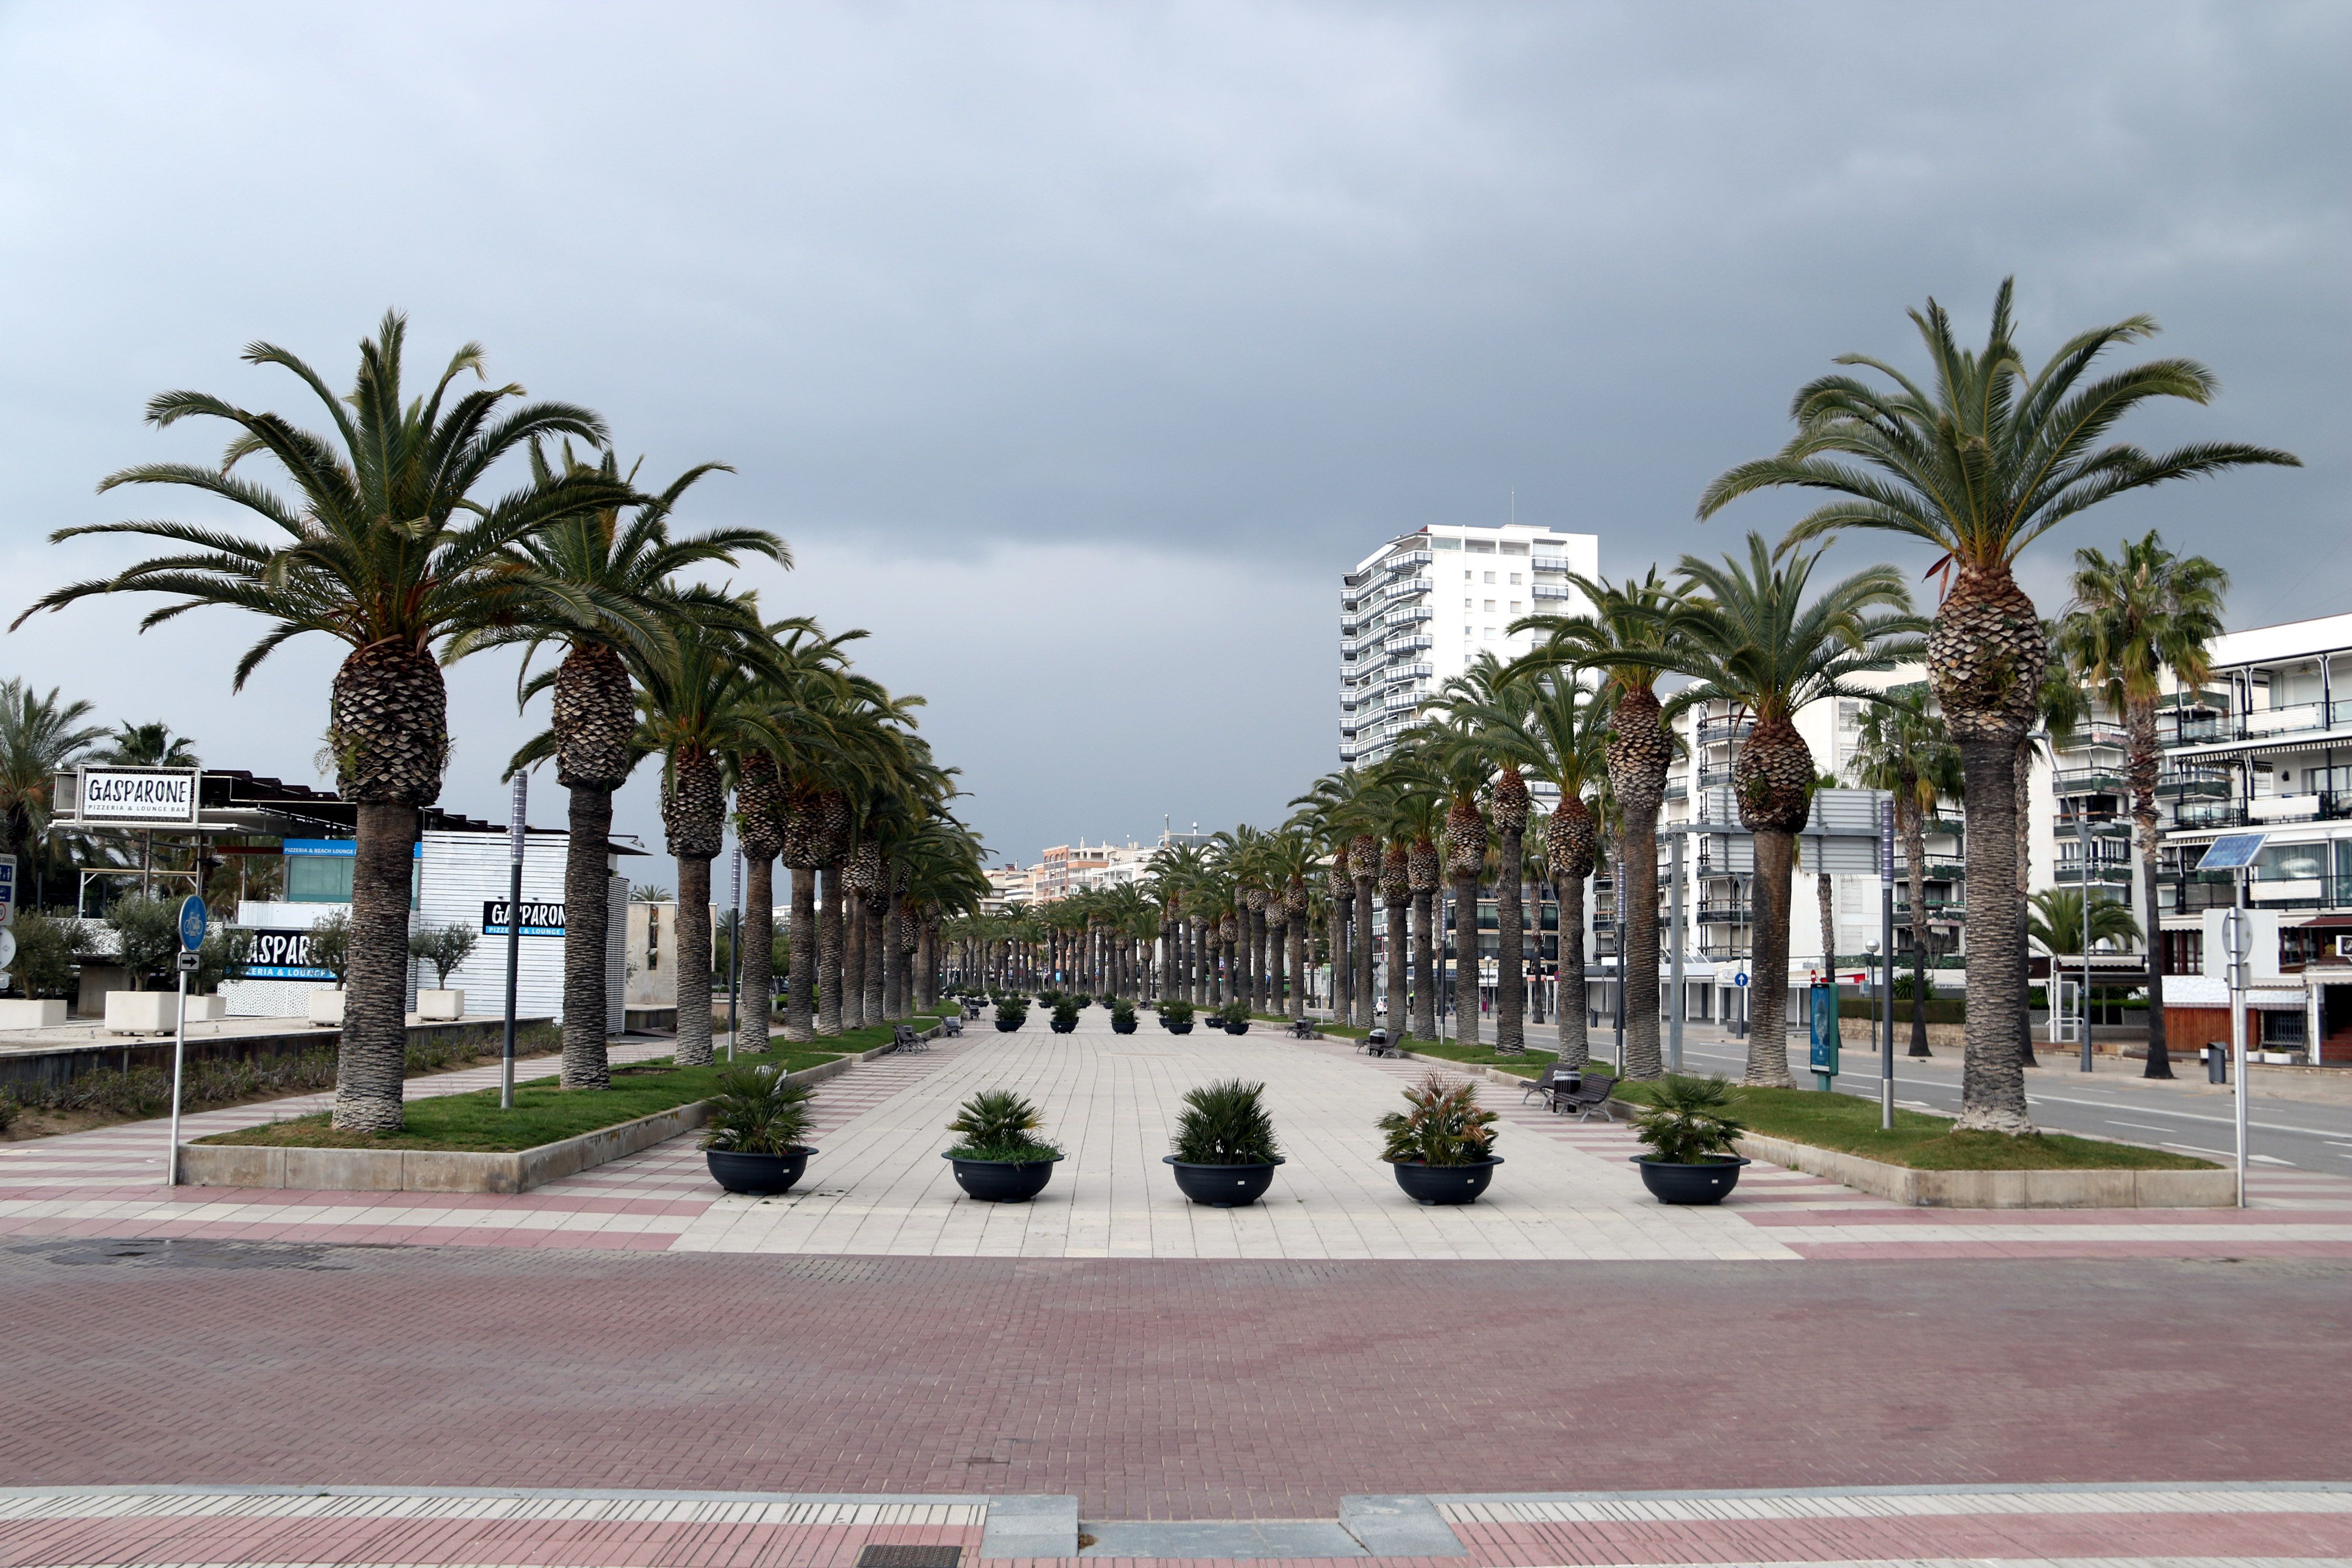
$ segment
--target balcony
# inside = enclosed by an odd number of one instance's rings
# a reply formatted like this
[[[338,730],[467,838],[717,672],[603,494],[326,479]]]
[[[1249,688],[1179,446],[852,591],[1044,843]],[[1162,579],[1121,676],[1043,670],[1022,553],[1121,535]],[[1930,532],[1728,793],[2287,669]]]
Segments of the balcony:
[[[1930,898],[1923,902],[1927,920],[1932,923],[1959,923],[1966,919],[1965,902],[1958,900],[1937,900]],[[1898,897],[1893,905],[1896,924],[1906,924],[1911,917],[1908,900]]]
[[[1432,551],[1421,550],[1391,556],[1385,563],[1385,569],[1392,574],[1396,573],[1431,564],[1434,559]]]
[[[1383,599],[1393,602],[1430,592],[1433,586],[1433,580],[1424,577],[1411,577],[1398,580],[1390,584],[1383,592]]]
[[[1571,568],[1565,557],[1536,556],[1531,559],[1531,570],[1538,572],[1568,573]]]
[[[2069,752],[2091,749],[2129,751],[2129,733],[2122,725],[2105,721],[2095,721],[2079,726],[2074,732],[2071,744],[2066,748]]]
[[[2352,700],[2329,703],[2314,702],[2216,714],[2159,714],[2158,733],[2159,742],[2172,745],[2259,744],[2268,741],[2352,728]]]
[[[1415,663],[1408,665],[1392,665],[1383,679],[1391,682],[1406,679],[1425,679],[1433,676],[1433,666],[1426,663]]]
[[[1697,905],[1696,917],[1698,923],[1705,925],[1725,925],[1744,926],[1751,923],[1752,916],[1750,906],[1742,902],[1722,903],[1703,903]]]
[[[2248,900],[2252,907],[2283,910],[2352,910],[2352,877],[2329,876],[2290,879],[2254,878],[2249,884]],[[2227,879],[2182,881],[2168,887],[2162,900],[2167,912],[2186,913],[2232,907],[2234,889]]]
[[[1964,880],[1966,873],[1964,861],[1930,854],[1922,863],[1922,874],[1925,880],[1948,882]],[[1908,878],[1907,862],[1902,853],[1898,839],[1895,875],[1899,884]]]
[[[1664,788],[1663,799],[1669,802],[1685,800],[1690,788],[1685,781],[1674,781],[1667,784]]]
[[[1433,619],[1433,608],[1427,605],[1415,605],[1396,609],[1386,612],[1385,618],[1391,624],[1399,626]]]
[[[1734,784],[1734,771],[1728,767],[1701,769],[1698,778],[1698,786],[1703,789],[1728,789]]]
[[[1730,743],[1747,739],[1756,727],[1753,718],[1717,717],[1702,720],[1697,726],[1697,741],[1703,744]]]
[[[2127,788],[2121,768],[2086,766],[2059,770],[2053,776],[2053,788],[2060,796],[2098,794],[2122,794]]]
[[[2193,830],[2352,818],[2352,795],[2341,791],[2315,794],[2259,795],[2248,800],[2183,801],[2176,807],[2171,826],[2177,830]]]
[[[1426,699],[1426,693],[1409,688],[1405,688],[1388,692],[1383,701],[1385,708],[1391,712],[1401,709],[1410,709]]]
[[[2232,792],[2231,770],[2224,766],[2189,764],[2162,771],[2158,776],[2156,788],[2158,796],[2181,799],[2216,799],[2228,797]]]
[[[1565,601],[1573,597],[1575,591],[1568,585],[1537,583],[1528,587],[1533,599],[1539,601]]]
[[[2087,811],[2078,808],[2061,808],[2056,817],[2054,831],[2060,838],[2072,838],[2078,836],[2082,825],[2087,823],[2091,836],[2097,838],[2129,837],[2135,829],[2131,818],[2118,812],[2107,811]]]

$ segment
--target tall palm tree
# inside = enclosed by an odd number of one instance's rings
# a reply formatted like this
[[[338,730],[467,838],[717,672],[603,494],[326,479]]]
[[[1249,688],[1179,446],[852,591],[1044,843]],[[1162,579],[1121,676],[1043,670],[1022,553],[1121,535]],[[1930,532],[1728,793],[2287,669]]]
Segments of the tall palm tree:
[[[59,688],[39,696],[21,678],[0,679],[0,833],[5,833],[0,849],[18,863],[17,895],[22,900],[28,888],[24,867],[34,866],[33,907],[38,909],[44,889],[38,885],[39,857],[36,849],[46,834],[55,807],[54,781],[58,772],[71,767],[107,731],[83,722],[95,710],[84,700],[61,704]]]
[[[2055,957],[2079,957],[2084,952],[2086,888],[2051,888],[2035,894],[2030,899],[2029,933],[2032,940]],[[2141,928],[2126,902],[2103,896],[2092,896],[2089,900],[2090,942],[2095,945],[2104,941],[2126,945],[2142,938]]]
[[[226,420],[236,431],[219,466],[162,462],[126,468],[101,481],[101,491],[130,485],[179,485],[257,515],[277,536],[258,539],[214,524],[144,520],[57,531],[53,542],[89,533],[131,533],[168,541],[181,551],[51,592],[16,620],[100,594],[155,591],[175,599],[144,616],[142,630],[208,604],[236,606],[275,623],[235,667],[235,689],[280,645],[305,633],[325,633],[352,647],[331,686],[328,738],[341,795],[357,806],[352,932],[333,1125],[343,1131],[388,1132],[402,1127],[411,863],[422,808],[437,799],[448,757],[446,687],[433,646],[505,592],[498,566],[510,545],[566,517],[636,500],[629,487],[601,476],[538,477],[486,505],[472,494],[499,460],[540,438],[606,442],[604,424],[588,409],[553,402],[507,406],[523,389],[512,384],[450,395],[459,376],[482,374],[484,351],[470,342],[455,353],[429,396],[410,401],[401,390],[405,319],[388,312],[374,339],[363,340],[353,391],[341,398],[299,357],[267,342],[250,345],[244,359],[289,370],[317,396],[335,431],[331,438],[199,392],[165,392],[149,402],[147,420],[161,428],[192,416]],[[236,471],[255,457],[272,458],[296,487],[293,500]]]
[[[677,574],[699,566],[731,564],[739,552],[759,554],[789,567],[791,558],[782,541],[765,530],[733,527],[677,537],[669,527],[677,506],[693,483],[727,465],[706,462],[631,507],[607,506],[576,514],[513,543],[500,564],[509,591],[486,605],[484,621],[451,638],[451,657],[519,642],[525,649],[517,698],[520,706],[541,689],[551,693],[545,747],[509,763],[509,773],[551,754],[568,798],[561,1086],[571,1090],[609,1088],[607,966],[612,798],[635,764],[635,693],[624,650],[651,657],[683,625],[741,615],[736,601],[716,589],[677,584]],[[624,477],[609,450],[592,464],[578,458],[566,443],[560,472],[635,486],[635,470]],[[551,643],[563,648],[556,666],[532,678],[530,657]],[[534,477],[551,483],[559,470],[535,443],[530,452]],[[748,635],[759,631],[755,620],[737,629]]]
[[[2089,716],[2089,704],[2063,658],[2050,660],[2038,695],[2038,729],[2021,739],[2015,752],[2018,799],[2031,800],[2030,780],[2037,742],[2047,741],[2053,755],[2072,745],[2075,731]],[[2038,1066],[2032,1041],[2029,974],[2021,964],[2010,1010],[2014,1016],[2020,1062],[2028,1068]],[[2022,943],[2032,883],[2030,812],[2017,812],[2017,887]],[[2044,640],[2055,646],[2057,623],[2044,620]]]
[[[1869,367],[1894,384],[1891,391],[1843,373],[1822,377],[1800,390],[1791,406],[1799,432],[1778,455],[1735,467],[1706,487],[1697,510],[1702,519],[1753,491],[1790,485],[1842,495],[1800,521],[1790,538],[1797,542],[1855,528],[1887,530],[1923,539],[1943,552],[1952,584],[1936,615],[1927,654],[1932,687],[1961,752],[1967,784],[1967,947],[1972,984],[2002,998],[2017,990],[2023,963],[2014,887],[2015,747],[2031,725],[2048,648],[2037,613],[2011,574],[2021,549],[2077,513],[2119,493],[2247,465],[2300,465],[2291,453],[2239,443],[2202,442],[2156,454],[2107,437],[2136,406],[2160,397],[2208,404],[2218,388],[2210,371],[2190,360],[2155,360],[2085,380],[2107,352],[2147,339],[2158,327],[2143,315],[2078,333],[2032,373],[2011,335],[2012,279],[2002,282],[1981,352],[1961,350],[1948,314],[1934,300],[1911,315],[1934,368],[1930,387],[1869,356],[1843,355],[1838,363]],[[1971,1009],[1965,1037],[1961,1130],[2032,1131],[2012,1025],[2002,1008]]]
[[[1440,850],[1441,864],[1454,892],[1454,953],[1456,1037],[1459,1043],[1475,1046],[1482,1041],[1481,970],[1478,917],[1480,883],[1486,867],[1490,833],[1479,799],[1491,780],[1491,763],[1474,738],[1442,723],[1432,723],[1418,732],[1425,776],[1435,785],[1445,807]]]
[[[1963,796],[1965,783],[1958,753],[1924,685],[1913,684],[1877,694],[1858,731],[1853,766],[1864,787],[1891,792],[1896,833],[1903,842],[1906,858],[1913,980],[1912,1033],[1907,1054],[1917,1058],[1932,1056],[1927,1034],[1925,970],[1929,952],[1930,924],[1925,900],[1925,822],[1941,801]],[[1988,987],[1983,993],[1988,998],[2000,995]],[[1969,902],[1972,908],[1976,890],[1971,883]],[[1885,955],[1891,970],[1895,955]]]
[[[1559,1062],[1576,1067],[1590,1059],[1584,931],[1585,884],[1597,868],[1600,822],[1587,795],[1597,790],[1604,775],[1611,709],[1607,689],[1592,690],[1567,671],[1523,663],[1511,668],[1509,679],[1528,697],[1524,709],[1496,709],[1481,713],[1496,753],[1511,755],[1520,768],[1558,793],[1558,803],[1547,822],[1543,851],[1546,874],[1554,888],[1559,911],[1556,1028]]]
[[[1676,642],[1680,595],[1654,567],[1644,577],[1616,584],[1573,575],[1571,580],[1593,607],[1588,614],[1569,617],[1530,616],[1512,627],[1537,631],[1545,641],[1527,658],[1537,667],[1590,668],[1601,672],[1612,715],[1606,753],[1608,780],[1620,821],[1613,894],[1619,958],[1620,1006],[1624,1022],[1624,1072],[1629,1078],[1656,1078],[1664,1072],[1659,1025],[1659,945],[1656,824],[1676,742],[1667,729],[1668,711],[1654,689],[1661,672],[1656,657]]]
[[[1811,579],[1822,553],[1790,546],[1777,552],[1760,533],[1749,533],[1746,559],[1728,555],[1719,563],[1685,555],[1676,569],[1686,596],[1677,644],[1660,656],[1660,665],[1697,680],[1684,697],[1693,703],[1727,702],[1753,715],[1754,727],[1734,766],[1734,790],[1742,824],[1753,835],[1756,983],[1745,1081],[1766,1086],[1788,1086],[1786,1030],[1794,838],[1809,821],[1817,773],[1810,748],[1795,726],[1795,715],[1815,702],[1865,695],[1853,677],[1887,668],[1914,647],[1927,623],[1914,616],[1898,571],[1888,564],[1869,568],[1811,593]]]
[[[1498,984],[1496,1013],[1496,1051],[1508,1056],[1525,1052],[1525,973],[1524,839],[1532,803],[1522,770],[1537,759],[1527,729],[1536,700],[1533,689],[1488,653],[1481,652],[1464,673],[1448,681],[1437,696],[1437,710],[1460,729],[1460,743],[1486,758],[1495,772],[1489,789],[1497,842],[1496,879],[1498,917]]]
[[[2171,1078],[2165,1026],[2158,864],[2160,840],[2156,793],[2161,753],[2157,733],[2157,705],[2167,676],[2193,691],[2210,675],[2210,642],[2222,632],[2222,605],[2230,577],[2222,568],[2202,556],[2175,554],[2152,529],[2142,540],[2124,540],[2115,559],[2090,546],[2076,551],[2072,599],[2064,613],[2057,647],[2065,665],[2122,717],[2128,739],[2127,774],[2145,893],[2144,926],[2149,934],[2147,1079]]]

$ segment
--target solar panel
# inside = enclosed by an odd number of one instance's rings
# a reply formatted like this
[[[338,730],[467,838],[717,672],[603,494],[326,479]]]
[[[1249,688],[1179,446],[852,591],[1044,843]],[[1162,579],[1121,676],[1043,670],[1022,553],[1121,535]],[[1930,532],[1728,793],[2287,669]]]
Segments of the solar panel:
[[[2267,837],[2264,833],[2228,834],[2216,838],[2208,848],[2198,867],[2200,870],[2236,869],[2251,866],[2265,844]]]

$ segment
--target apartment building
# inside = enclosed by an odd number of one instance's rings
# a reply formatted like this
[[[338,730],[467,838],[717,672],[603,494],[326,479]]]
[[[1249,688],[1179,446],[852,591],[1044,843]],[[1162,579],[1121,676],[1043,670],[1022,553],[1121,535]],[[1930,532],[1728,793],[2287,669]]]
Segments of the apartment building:
[[[1397,737],[1415,722],[1430,696],[1483,649],[1507,659],[1528,650],[1533,637],[1508,632],[1511,622],[1529,613],[1573,614],[1588,605],[1569,582],[1570,574],[1598,574],[1598,537],[1528,525],[1507,524],[1495,527],[1429,527],[1391,540],[1343,575],[1340,603],[1340,759],[1343,764],[1368,765],[1391,753]]]

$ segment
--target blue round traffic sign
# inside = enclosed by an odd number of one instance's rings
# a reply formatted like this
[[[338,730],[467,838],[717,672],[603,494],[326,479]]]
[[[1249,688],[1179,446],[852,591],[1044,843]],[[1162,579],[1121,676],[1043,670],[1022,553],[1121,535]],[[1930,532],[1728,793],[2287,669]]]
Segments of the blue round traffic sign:
[[[184,899],[180,910],[178,920],[180,942],[184,950],[194,952],[201,947],[208,922],[208,912],[205,900],[199,896],[192,895]]]

